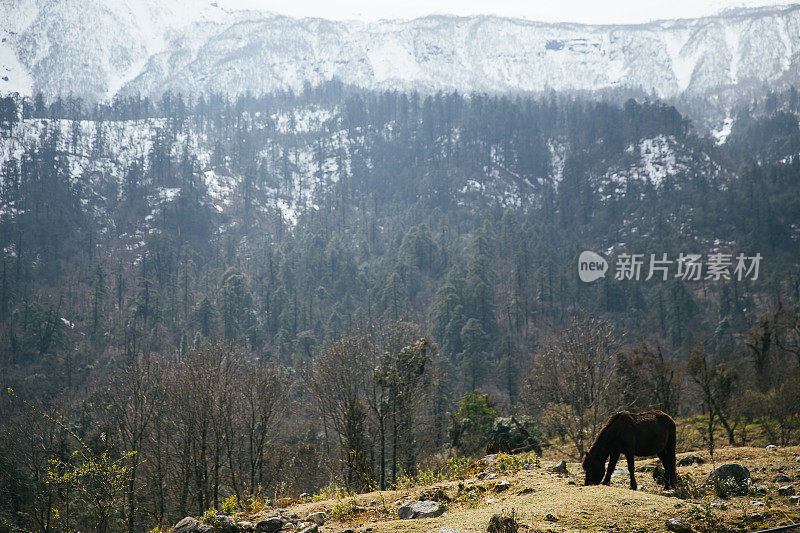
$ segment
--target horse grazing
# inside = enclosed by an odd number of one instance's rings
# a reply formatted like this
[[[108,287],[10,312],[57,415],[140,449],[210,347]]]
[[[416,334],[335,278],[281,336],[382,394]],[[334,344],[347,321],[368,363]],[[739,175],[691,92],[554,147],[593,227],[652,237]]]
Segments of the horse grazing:
[[[624,454],[627,460],[630,477],[630,488],[635,491],[637,487],[634,472],[634,457],[650,456],[657,455],[662,462],[665,472],[665,488],[674,488],[677,480],[676,467],[676,426],[674,420],[668,415],[660,411],[651,411],[640,413],[632,413],[625,411],[612,415],[597,436],[590,449],[583,456],[582,467],[585,472],[585,485],[603,484],[609,485],[620,454]],[[604,463],[609,459],[607,471]]]

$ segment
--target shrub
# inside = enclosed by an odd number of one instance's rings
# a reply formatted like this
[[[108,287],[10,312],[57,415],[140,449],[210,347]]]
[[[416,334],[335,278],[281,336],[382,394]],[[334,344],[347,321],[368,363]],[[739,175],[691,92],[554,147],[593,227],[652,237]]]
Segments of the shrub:
[[[677,479],[675,490],[676,497],[683,499],[696,499],[702,497],[704,491],[693,475],[689,473],[685,474],[678,474],[676,479]]]
[[[732,496],[743,496],[749,494],[750,485],[749,481],[747,481],[740,483],[733,478],[721,479],[714,478],[713,482],[713,488],[716,495],[722,499],[726,499]]]
[[[460,458],[456,456],[447,460],[445,464],[440,467],[422,471],[413,476],[402,476],[398,483],[398,487],[405,489],[416,486],[429,485],[444,481],[450,481],[458,479],[465,476],[470,470],[471,464],[470,460],[465,457]]]
[[[341,501],[335,504],[330,514],[333,519],[341,521],[346,520],[359,513],[359,509],[355,498]]]
[[[226,515],[233,515],[239,505],[236,495],[232,495],[221,503],[221,507],[222,513]]]

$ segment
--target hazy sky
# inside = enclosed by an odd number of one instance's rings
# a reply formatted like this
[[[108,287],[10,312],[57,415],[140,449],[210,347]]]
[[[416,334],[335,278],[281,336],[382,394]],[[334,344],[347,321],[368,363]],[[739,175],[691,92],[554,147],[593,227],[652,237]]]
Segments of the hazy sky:
[[[555,0],[533,1],[505,0],[396,0],[389,2],[380,2],[373,0],[343,0],[337,1],[299,0],[220,0],[218,4],[242,7],[256,7],[296,17],[318,17],[342,20],[352,19],[373,20],[384,18],[412,18],[433,14],[451,14],[464,15],[487,14],[547,21],[566,21],[601,24],[618,23],[636,23],[659,19],[703,16],[715,13],[728,7],[769,5],[795,3],[790,0],[779,1],[771,0]]]

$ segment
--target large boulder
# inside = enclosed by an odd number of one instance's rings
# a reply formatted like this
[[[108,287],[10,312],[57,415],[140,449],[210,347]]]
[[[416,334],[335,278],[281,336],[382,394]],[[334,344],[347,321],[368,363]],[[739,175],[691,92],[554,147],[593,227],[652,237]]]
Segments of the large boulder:
[[[275,517],[271,517],[264,520],[259,521],[256,525],[255,529],[257,533],[274,533],[278,531],[283,528],[285,522],[281,518]]]
[[[326,513],[322,511],[318,511],[310,514],[306,518],[306,520],[320,526],[324,525],[324,524],[327,519]]]
[[[677,461],[677,466],[683,467],[686,466],[690,466],[694,464],[698,464],[699,465],[704,463],[705,461],[703,458],[695,454],[691,454],[691,455],[684,457]]]
[[[423,501],[412,501],[405,504],[398,508],[398,517],[402,519],[433,518],[440,516],[444,513],[444,507],[436,501],[428,500]]]
[[[239,529],[236,524],[229,516],[225,515],[217,514],[216,518],[215,530],[222,533],[238,533]]]
[[[692,533],[692,527],[688,523],[681,519],[677,518],[672,518],[666,521],[665,525],[668,530],[677,533]]]
[[[191,517],[186,517],[176,524],[171,533],[212,533],[214,528],[210,525],[204,524]]]
[[[709,476],[706,482],[708,484],[715,482],[725,482],[729,480],[733,480],[740,484],[745,484],[749,482],[751,476],[749,470],[745,467],[736,463],[726,463],[716,468]]]

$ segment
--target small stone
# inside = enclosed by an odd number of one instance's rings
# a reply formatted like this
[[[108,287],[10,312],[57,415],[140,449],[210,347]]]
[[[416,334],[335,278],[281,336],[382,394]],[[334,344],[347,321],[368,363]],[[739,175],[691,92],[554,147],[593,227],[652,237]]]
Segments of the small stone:
[[[398,517],[403,519],[434,518],[440,516],[444,513],[444,509],[438,502],[430,500],[424,501],[413,501],[401,506],[398,510]]]
[[[517,492],[517,494],[522,495],[528,494],[534,492],[535,490],[534,488],[530,487],[526,487]]]
[[[508,490],[511,486],[510,482],[507,480],[503,480],[499,482],[492,488],[496,492],[502,492]]]
[[[692,533],[693,530],[689,524],[683,520],[678,518],[672,518],[667,520],[665,524],[667,529],[676,533]]]
[[[319,526],[315,524],[313,524],[309,526],[302,529],[301,529],[300,533],[318,533],[319,531]]]
[[[242,531],[253,531],[254,529],[252,522],[246,521],[241,521],[236,523],[237,528]]]
[[[486,504],[492,504],[501,501],[499,498],[487,498],[486,500]]]
[[[560,460],[553,466],[548,469],[551,472],[562,475],[567,475],[568,472],[566,460]]]
[[[791,485],[785,485],[778,488],[778,494],[782,496],[790,496],[795,495],[795,488]]]
[[[754,484],[750,486],[750,493],[755,494],[765,494],[767,493],[767,489],[763,486],[758,484]]]
[[[324,512],[320,511],[307,515],[306,520],[320,526],[325,524],[328,515]]]
[[[644,473],[649,472],[651,472],[655,470],[655,466],[653,465],[644,465],[636,467],[635,471],[638,472]]]
[[[765,449],[770,452],[777,450],[778,447],[776,445],[770,444],[772,445],[767,445]]]
[[[775,483],[788,483],[792,482],[792,480],[789,476],[782,474],[775,477],[774,480]]]
[[[301,500],[307,499],[311,497],[309,494],[304,492],[305,493],[301,493],[298,498]]]
[[[788,499],[790,503],[800,503],[800,496],[794,495],[795,496],[790,496]]]
[[[750,502],[752,506],[760,507],[765,505],[764,502],[754,500]]]
[[[495,479],[499,477],[499,474],[495,473],[494,473],[487,475],[486,479],[489,480]]]
[[[550,513],[547,513],[544,518],[545,521],[553,522],[557,522],[559,520],[557,517]]]
[[[717,502],[712,502],[710,505],[711,507],[716,509],[725,510],[727,509],[727,505],[725,503]]]
[[[462,533],[458,530],[454,529],[442,529],[437,532],[439,533]]]

